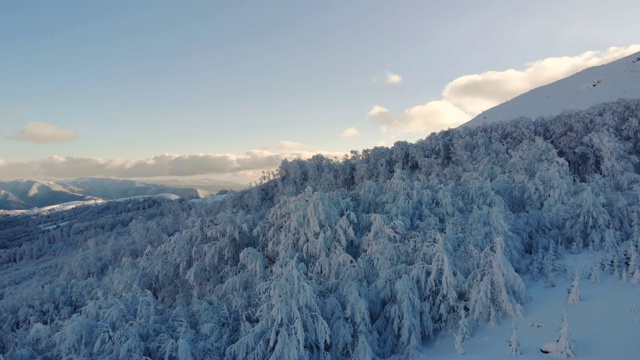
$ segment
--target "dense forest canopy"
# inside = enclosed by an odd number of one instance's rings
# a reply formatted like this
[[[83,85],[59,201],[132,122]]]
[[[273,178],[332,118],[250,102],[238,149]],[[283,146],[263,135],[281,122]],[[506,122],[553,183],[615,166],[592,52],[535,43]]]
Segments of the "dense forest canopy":
[[[460,342],[468,338],[475,323],[495,324],[507,317],[522,316],[528,297],[523,277],[554,285],[563,254],[599,249],[607,254],[601,269],[621,277],[639,275],[640,219],[640,100],[622,100],[534,121],[525,118],[473,128],[460,128],[435,133],[416,143],[398,142],[393,147],[356,151],[342,159],[330,159],[318,155],[309,160],[284,161],[275,173],[267,175],[260,184],[244,191],[231,192],[220,202],[150,199],[82,207],[52,214],[0,218],[0,350],[9,359],[84,357],[117,358],[326,359],[410,357],[423,350],[421,345],[443,330],[453,331]]]

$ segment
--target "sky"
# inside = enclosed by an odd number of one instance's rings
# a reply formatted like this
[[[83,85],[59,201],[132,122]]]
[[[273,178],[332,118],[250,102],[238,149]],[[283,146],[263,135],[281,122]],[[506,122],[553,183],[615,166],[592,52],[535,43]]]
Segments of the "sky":
[[[79,177],[219,179],[248,183],[257,179],[264,170],[275,169],[283,158],[309,157],[318,152],[332,158],[356,150],[425,138],[432,132],[458,126],[480,112],[534,88],[561,79],[587,67],[608,62],[640,50],[640,29],[637,25],[640,2],[620,0],[605,2],[599,0],[527,1],[520,0],[448,1],[152,1],[29,1],[8,0],[0,2],[0,70],[0,180],[24,178],[74,178]]]

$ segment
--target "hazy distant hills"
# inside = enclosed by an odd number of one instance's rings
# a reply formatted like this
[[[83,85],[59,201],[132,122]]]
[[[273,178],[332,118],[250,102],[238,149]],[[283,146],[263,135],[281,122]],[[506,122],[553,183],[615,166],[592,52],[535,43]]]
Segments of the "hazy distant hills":
[[[43,207],[71,201],[86,201],[96,199],[92,196],[87,194],[82,194],[80,190],[70,186],[66,186],[53,182],[33,180],[0,181],[0,209],[13,210],[19,210],[28,209],[36,207]]]
[[[118,199],[136,196],[147,196],[168,193],[176,195],[182,198],[203,198],[212,194],[208,191],[196,188],[182,187],[175,187],[157,184],[152,184],[129,180],[122,180],[99,178],[83,178],[79,179],[58,182],[62,185],[68,186],[72,189],[77,189],[81,194],[106,199]]]
[[[640,98],[640,52],[607,64],[589,68],[563,79],[547,85],[539,87],[483,112],[462,126],[477,126],[489,123],[524,117],[534,119],[538,117],[556,115],[566,110],[584,110],[597,104],[624,99]]]
[[[79,201],[91,201],[99,199],[108,200],[127,198],[137,196],[151,196],[161,194],[173,194],[183,198],[203,198],[209,196],[211,192],[197,188],[185,187],[175,187],[157,184],[151,184],[128,180],[122,180],[98,178],[84,178],[75,180],[55,181],[27,180],[4,181],[0,182],[0,209],[9,210],[23,210],[44,207],[63,203]]]

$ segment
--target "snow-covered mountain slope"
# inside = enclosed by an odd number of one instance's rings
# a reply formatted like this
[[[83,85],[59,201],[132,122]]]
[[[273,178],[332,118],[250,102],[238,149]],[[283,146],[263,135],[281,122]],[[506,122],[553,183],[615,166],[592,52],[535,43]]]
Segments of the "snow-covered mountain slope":
[[[38,208],[43,208],[66,203],[77,203],[86,202],[93,203],[97,200],[110,200],[128,198],[139,196],[151,196],[163,194],[172,194],[182,198],[197,199],[209,196],[210,192],[195,188],[172,187],[158,184],[150,184],[128,180],[122,180],[95,178],[84,178],[75,180],[61,181],[20,180],[0,182],[0,209],[9,210],[24,210]]]
[[[589,68],[566,78],[544,86],[539,87],[497,106],[485,111],[462,126],[475,126],[522,117],[534,119],[541,116],[549,116],[558,114],[566,110],[583,110],[600,103],[615,101],[619,99],[625,99],[640,98],[640,52],[604,65]]]
[[[122,180],[103,178],[82,178],[73,180],[64,181],[58,182],[64,186],[70,186],[79,190],[81,194],[107,199],[114,199],[127,198],[137,196],[145,196],[163,194],[167,193],[176,195],[182,198],[203,198],[212,194],[210,192],[196,188],[184,187],[175,187],[157,184],[153,184],[129,180]]]
[[[15,210],[27,209],[37,207],[44,207],[72,201],[81,201],[94,200],[95,197],[88,195],[79,193],[77,188],[65,186],[54,182],[34,180],[18,180],[12,181],[0,182],[0,190],[3,191],[0,201],[0,209]]]
[[[4,190],[0,190],[0,208],[10,210],[16,210],[23,209],[27,206],[17,197],[9,192]]]

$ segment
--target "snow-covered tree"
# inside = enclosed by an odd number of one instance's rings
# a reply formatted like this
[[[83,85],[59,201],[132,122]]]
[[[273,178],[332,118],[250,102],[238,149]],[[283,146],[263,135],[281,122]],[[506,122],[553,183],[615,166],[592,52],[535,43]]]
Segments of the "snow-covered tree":
[[[636,269],[633,274],[633,276],[630,281],[632,283],[630,284],[639,285],[640,283],[640,269],[636,268]]]
[[[570,235],[571,248],[579,250],[586,246],[594,250],[600,249],[603,244],[606,230],[609,228],[610,218],[604,206],[604,198],[600,195],[594,194],[590,186],[586,185],[576,199],[575,208],[575,214],[566,225],[566,230]]]
[[[460,305],[459,318],[458,322],[457,333],[460,338],[462,342],[471,339],[471,331],[469,322],[464,309],[464,305]]]
[[[464,355],[465,353],[465,351],[463,347],[462,346],[463,341],[460,335],[458,334],[454,334],[454,346],[456,350],[459,355]]]
[[[504,251],[504,240],[497,236],[490,245],[481,254],[480,268],[473,272],[470,276],[469,302],[470,314],[475,321],[485,320],[494,326],[503,316],[520,317],[524,313],[521,305],[526,299],[526,289],[522,280],[505,256]]]
[[[568,295],[567,302],[570,304],[575,304],[580,302],[581,301],[579,285],[579,276],[576,272],[571,288],[568,291]]]
[[[510,338],[508,341],[509,345],[509,354],[512,355],[521,355],[522,353],[520,349],[520,344],[516,331],[515,323],[513,323],[512,326],[512,330]]]
[[[600,281],[600,264],[597,263],[593,265],[589,276],[589,280],[593,283],[599,283]]]
[[[563,312],[563,316],[562,323],[560,330],[560,334],[559,338],[555,342],[546,344],[540,348],[542,352],[554,355],[558,357],[569,358],[575,356],[571,339],[569,331],[569,326],[567,317],[566,312]]]

